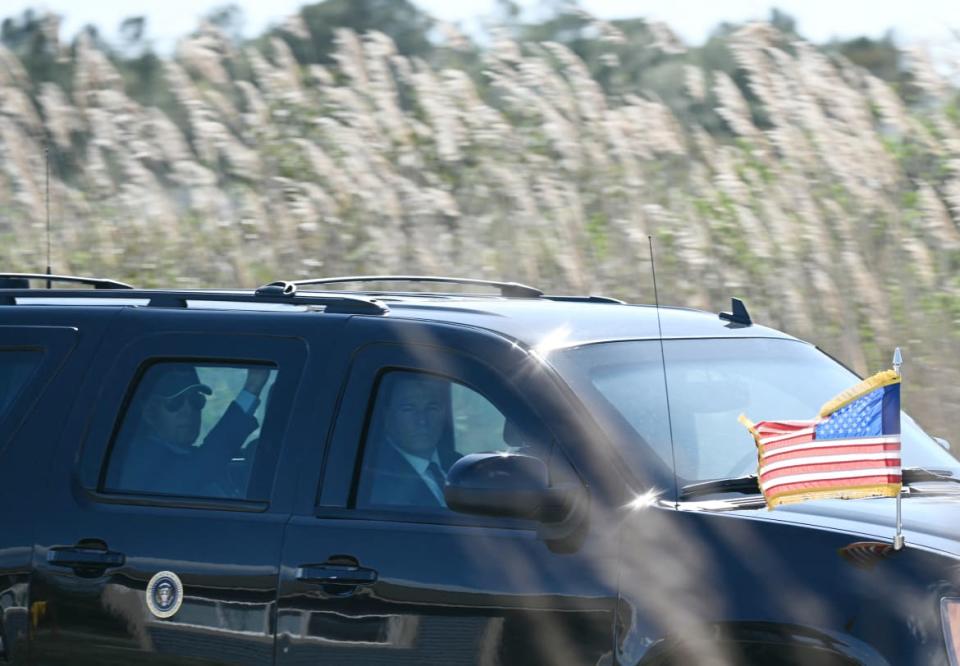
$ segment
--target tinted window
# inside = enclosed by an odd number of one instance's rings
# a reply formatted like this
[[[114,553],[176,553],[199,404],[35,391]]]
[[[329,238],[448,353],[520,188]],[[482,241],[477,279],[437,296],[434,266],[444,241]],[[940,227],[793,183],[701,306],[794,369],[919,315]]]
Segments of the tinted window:
[[[270,404],[271,389],[278,371],[268,365],[236,365],[166,362],[150,365],[133,387],[113,443],[102,490],[110,492],[132,492],[215,498],[265,499],[251,496],[248,487],[261,448],[261,426],[277,407]],[[273,456],[262,456],[261,464],[272,464]]]
[[[667,465],[675,457],[678,476],[689,481],[738,476],[757,472],[756,446],[749,432],[737,421],[740,414],[759,420],[815,418],[824,403],[859,381],[857,376],[811,346],[791,340],[759,339],[665,340],[665,364],[657,341],[626,341],[590,345],[558,353],[552,360],[596,414],[602,417],[612,408],[632,428],[632,437],[622,443],[628,459],[640,468],[649,462],[638,443],[644,443]],[[956,468],[957,462],[920,429],[906,414],[902,414],[903,462],[906,467]],[[669,392],[671,422],[667,420],[666,388]],[[675,450],[671,451],[671,423]],[[664,364],[667,370],[666,387],[663,373]]]
[[[368,426],[357,496],[357,507],[415,507],[429,510],[446,511],[442,489],[448,469],[461,457],[469,453],[519,451],[539,456],[543,449],[488,399],[469,387],[437,376],[404,371],[386,373],[379,382]]]
[[[42,359],[42,352],[35,350],[14,350],[6,351],[0,350],[0,420],[12,406]]]

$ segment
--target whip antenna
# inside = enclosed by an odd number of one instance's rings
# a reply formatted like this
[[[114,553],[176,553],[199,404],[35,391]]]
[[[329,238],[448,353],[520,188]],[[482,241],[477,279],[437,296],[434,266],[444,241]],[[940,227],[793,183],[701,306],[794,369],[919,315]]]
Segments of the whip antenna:
[[[664,384],[668,425],[671,449],[672,464],[674,479],[676,501],[679,502],[679,487],[674,437],[672,425],[672,417],[670,405],[669,392],[662,328],[659,306],[659,301],[656,277],[652,234],[648,236],[651,268],[653,281],[658,330],[658,336]]]
[[[50,255],[51,257],[50,246],[51,248],[50,233],[50,177],[49,154],[49,143],[46,137],[44,141],[45,157],[45,170],[46,192],[45,200],[46,208],[46,275],[52,275]],[[52,288],[51,280],[47,279],[47,289]]]

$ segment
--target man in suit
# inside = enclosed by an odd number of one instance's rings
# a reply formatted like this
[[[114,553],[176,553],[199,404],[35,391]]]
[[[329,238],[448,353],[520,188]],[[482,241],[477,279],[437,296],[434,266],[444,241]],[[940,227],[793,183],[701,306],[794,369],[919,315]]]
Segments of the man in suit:
[[[433,377],[409,372],[395,372],[386,376],[381,384],[375,426],[381,432],[373,432],[367,446],[373,446],[373,461],[364,472],[370,482],[368,501],[370,505],[412,506],[443,510],[446,506],[443,494],[447,471],[458,457],[453,448],[452,422],[450,411],[450,382]],[[361,497],[368,495],[362,489]]]
[[[168,363],[152,367],[141,384],[125,426],[133,435],[127,439],[121,432],[119,451],[108,470],[107,483],[109,489],[184,495],[222,497],[242,495],[241,489],[227,487],[227,466],[251,433],[260,426],[253,415],[260,402],[259,396],[270,374],[269,368],[249,368],[244,386],[198,447],[195,443],[200,431],[202,413],[206,405],[206,397],[213,393],[212,387],[200,382],[195,366],[184,363]]]

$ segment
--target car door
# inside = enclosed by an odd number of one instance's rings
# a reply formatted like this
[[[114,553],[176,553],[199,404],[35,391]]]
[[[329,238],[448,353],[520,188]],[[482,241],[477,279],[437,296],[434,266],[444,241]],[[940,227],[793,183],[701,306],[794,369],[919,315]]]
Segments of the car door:
[[[466,516],[437,505],[429,483],[420,486],[400,459],[414,447],[404,443],[402,410],[439,413],[447,420],[428,455],[441,469],[458,456],[472,452],[520,450],[545,459],[553,479],[588,485],[562,448],[576,440],[567,416],[546,398],[553,390],[529,355],[507,341],[482,333],[438,326],[432,334],[422,322],[354,321],[347,330],[356,347],[325,462],[320,447],[303,458],[303,476],[294,513],[285,535],[279,601],[277,662],[281,664],[335,664],[512,663],[597,664],[611,655],[616,589],[615,535],[593,524],[577,539],[552,538],[531,521]],[[373,462],[374,449],[381,444],[397,450]],[[379,488],[367,475],[383,473],[387,485]]]
[[[77,388],[79,397],[54,464],[45,496],[44,514],[37,531],[31,592],[32,662],[38,664],[222,663],[263,664],[273,660],[276,585],[282,533],[292,503],[295,470],[284,466],[283,449],[312,421],[316,409],[303,409],[325,369],[327,356],[310,352],[303,317],[229,312],[176,313],[144,311],[127,312],[111,346],[97,360],[85,384]],[[308,321],[314,341],[329,344],[345,318],[325,314]],[[176,441],[184,414],[199,434]]]
[[[89,361],[90,349],[86,347],[75,353],[79,336],[76,327],[46,323],[28,325],[22,323],[0,325],[0,473],[4,474],[0,488],[0,627],[0,662],[24,663],[27,655],[30,622],[29,587],[33,534],[37,521],[37,501],[54,440],[62,427],[60,404],[71,396],[63,377],[82,371]],[[3,312],[8,322],[18,319],[8,310]],[[46,418],[35,418],[42,411]]]

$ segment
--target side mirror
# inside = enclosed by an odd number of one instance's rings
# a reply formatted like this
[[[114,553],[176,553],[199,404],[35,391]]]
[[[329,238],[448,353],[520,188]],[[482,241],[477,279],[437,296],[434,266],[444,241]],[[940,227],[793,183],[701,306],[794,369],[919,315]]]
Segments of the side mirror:
[[[944,449],[949,452],[951,452],[951,445],[949,441],[943,438],[939,437],[932,438]]]
[[[465,455],[449,469],[444,494],[448,507],[461,513],[537,520],[543,522],[559,522],[567,517],[576,503],[578,495],[576,486],[550,487],[547,465],[539,458],[515,453],[478,453]]]

